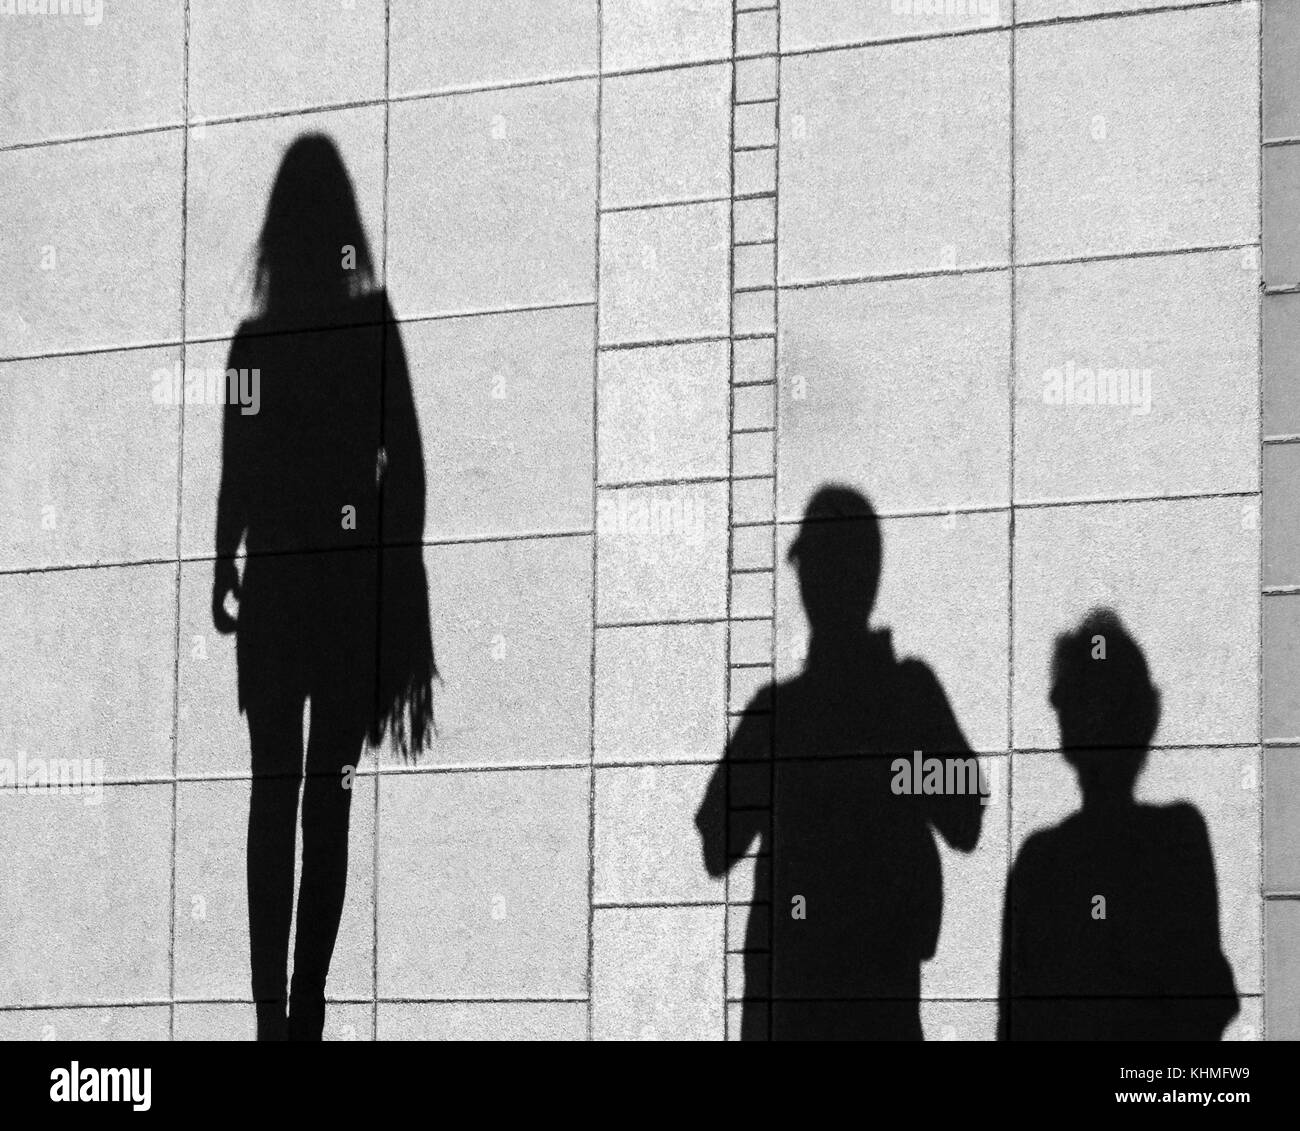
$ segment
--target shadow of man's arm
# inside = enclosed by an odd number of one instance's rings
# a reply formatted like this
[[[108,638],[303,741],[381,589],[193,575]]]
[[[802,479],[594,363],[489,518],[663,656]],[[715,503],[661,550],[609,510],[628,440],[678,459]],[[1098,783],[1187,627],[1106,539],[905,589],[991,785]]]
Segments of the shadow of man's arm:
[[[758,810],[731,807],[728,785],[731,770],[739,764],[762,766],[771,758],[771,700],[770,689],[759,693],[747,708],[722,758],[716,765],[694,820],[700,837],[704,865],[710,876],[718,878],[726,874],[734,862],[745,854],[761,833]]]
[[[971,852],[978,843],[987,796],[987,786],[979,760],[970,748],[941,686],[932,671],[919,661],[905,661],[906,676],[904,684],[926,742],[922,748],[923,756],[945,758],[944,792],[926,796],[928,819],[949,846],[963,852]]]

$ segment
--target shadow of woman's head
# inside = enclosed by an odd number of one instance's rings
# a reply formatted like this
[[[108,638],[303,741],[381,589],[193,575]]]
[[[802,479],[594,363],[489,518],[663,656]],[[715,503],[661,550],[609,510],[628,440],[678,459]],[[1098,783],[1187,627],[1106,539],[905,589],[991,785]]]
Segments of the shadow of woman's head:
[[[1099,608],[1091,610],[1077,627],[1057,638],[1053,657],[1050,700],[1057,713],[1064,757],[1076,770],[1085,800],[1131,797],[1160,718],[1160,693],[1152,682],[1143,652],[1113,609]]]
[[[253,295],[261,317],[328,309],[370,292],[375,284],[373,260],[360,215],[352,182],[333,140],[314,132],[297,138],[284,154],[274,182],[258,242]]]
[[[798,536],[789,548],[788,557],[797,569],[803,605],[814,634],[834,634],[864,629],[874,605],[881,571],[882,545],[878,519],[868,499],[853,488],[832,484],[819,487],[807,505]]]

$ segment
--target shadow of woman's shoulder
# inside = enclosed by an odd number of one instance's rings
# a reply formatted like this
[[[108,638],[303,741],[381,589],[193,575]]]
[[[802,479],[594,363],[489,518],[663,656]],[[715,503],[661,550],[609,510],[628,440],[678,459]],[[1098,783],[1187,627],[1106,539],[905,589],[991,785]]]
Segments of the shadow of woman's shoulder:
[[[796,677],[788,680],[770,682],[762,685],[751,697],[746,704],[743,715],[749,717],[771,714],[775,702],[783,693],[788,694],[797,687],[799,679]]]
[[[1181,800],[1162,804],[1139,803],[1125,807],[1122,825],[1125,841],[1147,846],[1146,853],[1184,856],[1191,849],[1209,850],[1209,830],[1203,815],[1193,803]],[[1080,853],[1103,848],[1110,850],[1116,826],[1112,823],[1099,824],[1081,810],[1075,810],[1055,824],[1040,828],[1028,835],[1017,853],[1015,867],[1017,871],[1055,868],[1061,860],[1077,859]]]
[[[1198,807],[1185,799],[1161,804],[1140,804],[1136,806],[1137,819],[1146,835],[1153,841],[1164,844],[1175,850],[1193,843],[1208,845],[1209,833],[1207,822]]]
[[[288,333],[316,333],[362,325],[370,325],[394,321],[394,315],[385,288],[377,287],[338,301],[333,300],[282,310],[264,310],[250,315],[239,323],[234,336],[236,340],[261,336]]]
[[[236,329],[233,339],[237,342],[267,334],[273,331],[274,326],[264,318],[260,316],[252,316],[241,321]]]

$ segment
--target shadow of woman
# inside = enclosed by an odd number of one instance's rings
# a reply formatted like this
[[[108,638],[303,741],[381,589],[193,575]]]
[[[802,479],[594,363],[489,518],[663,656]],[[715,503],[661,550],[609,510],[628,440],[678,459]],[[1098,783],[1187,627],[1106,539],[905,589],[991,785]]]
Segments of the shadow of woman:
[[[251,969],[259,1039],[322,1039],[326,980],[339,928],[346,887],[351,786],[366,740],[378,744],[387,736],[410,758],[429,742],[434,667],[421,542],[424,519],[426,473],[403,347],[384,292],[375,284],[373,263],[349,176],[333,143],[322,135],[304,135],[286,150],[276,177],[258,244],[255,315],[242,324],[228,354],[212,614],[217,630],[236,633],[239,705],[248,722],[253,778],[248,826],[247,869]],[[302,841],[292,985],[286,994],[300,789]],[[235,562],[241,541],[246,551],[242,578]],[[304,761],[304,708],[311,711]]]
[[[1055,827],[1031,834],[1017,856],[1007,888],[1002,945],[999,1038],[1021,1040],[1218,1040],[1238,1010],[1235,982],[1220,946],[1218,896],[1209,834],[1200,812],[1189,803],[1139,804],[1133,794],[1159,721],[1160,701],[1141,649],[1112,610],[1096,609],[1056,642],[1050,696],[1059,720],[1063,755],[1077,774],[1083,806]]]
[[[869,500],[849,488],[823,485],[811,499],[792,549],[810,633],[806,664],[797,677],[762,689],[750,704],[712,777],[696,819],[709,874],[720,877],[754,849],[756,900],[771,892],[770,916],[751,911],[747,930],[741,1039],[922,1039],[920,966],[936,952],[944,903],[941,864],[933,830],[959,851],[973,851],[981,832],[983,778],[937,678],[925,663],[896,657],[889,631],[868,627],[881,571],[881,533]],[[899,789],[898,758],[919,750],[961,768],[966,788],[933,792]],[[771,827],[765,818],[770,787]]]

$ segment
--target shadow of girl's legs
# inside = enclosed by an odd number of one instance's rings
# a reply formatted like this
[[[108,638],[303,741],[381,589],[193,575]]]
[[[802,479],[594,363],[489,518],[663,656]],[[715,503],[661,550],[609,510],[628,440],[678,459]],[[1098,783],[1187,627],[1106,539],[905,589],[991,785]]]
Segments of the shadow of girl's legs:
[[[351,789],[343,773],[345,766],[357,766],[363,746],[364,722],[353,709],[342,710],[319,694],[313,702],[302,808],[303,845],[289,1020],[290,1040],[321,1040],[324,1025],[325,987],[339,927],[346,890]]]
[[[247,882],[252,990],[257,1012],[257,1035],[259,1040],[283,1040],[286,1036],[286,973],[292,906],[298,797],[301,772],[301,702],[287,701],[249,706],[248,713],[253,774],[247,838]]]

